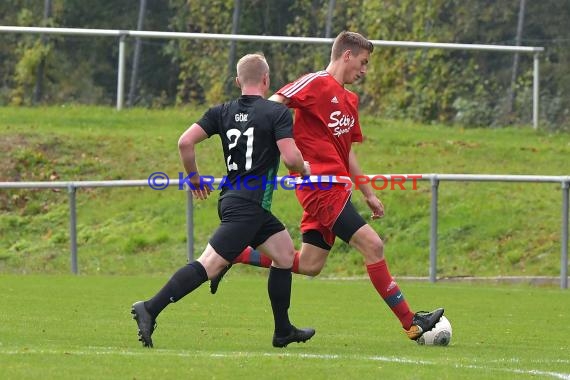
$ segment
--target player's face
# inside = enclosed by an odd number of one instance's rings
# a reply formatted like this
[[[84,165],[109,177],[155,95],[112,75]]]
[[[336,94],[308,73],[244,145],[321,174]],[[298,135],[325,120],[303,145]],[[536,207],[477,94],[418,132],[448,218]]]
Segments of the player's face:
[[[370,52],[366,50],[361,50],[359,54],[355,55],[351,53],[349,54],[349,58],[347,62],[347,67],[345,73],[345,78],[344,83],[350,84],[365,76],[370,56]]]

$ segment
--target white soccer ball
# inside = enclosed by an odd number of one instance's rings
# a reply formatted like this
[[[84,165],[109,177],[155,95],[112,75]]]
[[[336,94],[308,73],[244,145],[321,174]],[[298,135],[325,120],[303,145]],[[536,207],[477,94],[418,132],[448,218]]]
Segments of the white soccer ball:
[[[432,329],[424,333],[417,341],[418,344],[423,345],[446,346],[450,343],[452,336],[452,327],[448,319],[444,316],[442,316]]]

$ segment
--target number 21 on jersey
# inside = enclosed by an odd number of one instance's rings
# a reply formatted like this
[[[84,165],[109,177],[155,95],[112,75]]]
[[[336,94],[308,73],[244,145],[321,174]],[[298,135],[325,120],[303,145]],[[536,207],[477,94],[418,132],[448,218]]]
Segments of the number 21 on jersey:
[[[250,170],[252,165],[253,143],[254,137],[253,132],[253,128],[251,127],[242,133],[247,137],[246,145],[245,164],[245,170]],[[226,135],[229,141],[228,150],[229,152],[237,145],[240,138],[242,134],[240,130],[234,128],[227,131]],[[227,158],[227,165],[228,171],[238,170],[238,167],[236,163],[232,161],[232,155],[230,154]]]

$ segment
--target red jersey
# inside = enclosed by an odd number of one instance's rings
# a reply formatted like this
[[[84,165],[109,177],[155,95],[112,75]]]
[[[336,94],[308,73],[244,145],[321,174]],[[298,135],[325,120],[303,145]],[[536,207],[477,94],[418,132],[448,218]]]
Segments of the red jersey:
[[[349,154],[352,142],[362,142],[362,136],[358,116],[358,96],[341,85],[325,70],[305,75],[297,80],[282,87],[277,93],[289,99],[288,107],[295,109],[295,114],[293,132],[296,144],[302,153],[305,160],[311,164],[311,173],[315,175],[332,175],[349,176]]]

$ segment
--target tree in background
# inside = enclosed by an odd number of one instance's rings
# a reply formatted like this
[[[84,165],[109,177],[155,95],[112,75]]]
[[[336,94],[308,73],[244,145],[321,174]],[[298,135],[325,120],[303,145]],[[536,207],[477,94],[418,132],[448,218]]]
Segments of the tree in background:
[[[223,94],[225,85],[229,79],[226,67],[226,60],[230,44],[226,41],[181,39],[169,42],[168,54],[172,56],[173,62],[179,66],[179,70],[176,104],[188,103],[219,102],[224,98]],[[217,0],[213,1],[201,0],[194,1],[178,0],[171,0],[170,5],[176,12],[170,23],[171,30],[179,32],[229,34],[231,30],[233,0]]]
[[[80,103],[86,102],[80,98],[92,92],[95,96],[86,100],[93,103],[115,104],[116,99],[118,50],[118,40],[102,37],[87,38],[83,37],[66,37],[61,47],[65,55],[73,65],[80,65],[77,69],[70,67],[69,71],[75,80],[82,84],[79,92],[73,91],[69,97],[74,100],[79,98]],[[82,28],[136,30],[139,13],[139,3],[134,1],[126,2],[118,2],[110,0],[102,0],[95,2],[88,2],[81,0],[65,0],[65,9],[56,19],[58,26]],[[177,68],[171,64],[169,55],[164,52],[168,41],[142,39],[141,44],[148,47],[141,56],[138,75],[141,79],[133,85],[138,86],[138,97],[134,103],[145,106],[160,105],[173,102],[175,95]],[[145,28],[152,30],[168,31],[168,25],[172,12],[167,3],[162,1],[151,1],[146,4]],[[131,54],[135,47],[135,39],[127,39],[126,67],[132,67]]]
[[[548,123],[551,128],[570,130],[570,29],[568,25],[570,18],[570,1],[544,0],[540,2],[528,1],[527,6],[525,32],[522,38],[523,44],[530,44],[545,47],[545,52],[541,60],[541,82],[540,86],[541,92],[541,118]],[[526,94],[518,94],[516,106],[523,110],[526,105],[526,99],[531,97],[527,90]],[[532,80],[528,76],[518,83],[521,89],[525,89],[523,80]]]
[[[41,44],[37,36],[27,36],[5,35],[0,46],[0,104],[13,104],[18,105],[31,104],[37,69],[41,61],[46,59],[51,49],[50,44]],[[37,1],[29,0],[5,0],[0,7],[0,25],[22,25],[26,26],[39,25],[43,14],[43,4]]]
[[[328,32],[333,37],[344,29],[356,30],[371,39],[515,45],[520,38],[521,45],[546,46],[546,51],[541,59],[541,121],[557,129],[570,125],[570,29],[566,25],[570,15],[570,2],[553,0],[527,2],[519,37],[517,37],[520,2],[440,0],[374,0],[172,0],[146,2],[144,30],[216,33],[232,33],[260,35],[325,37]],[[520,54],[515,75],[513,77],[513,54],[450,50],[393,48],[376,47],[364,85],[354,87],[361,97],[363,107],[369,111],[391,118],[411,118],[417,121],[459,123],[470,126],[501,126],[509,123],[530,124],[532,108],[532,56]],[[271,66],[273,87],[277,88],[304,73],[325,68],[330,52],[330,45],[288,44],[199,40],[175,40],[141,39],[142,45],[138,75],[131,87],[138,92],[131,100],[134,105],[151,107],[190,103],[217,103],[237,95],[229,69],[236,57],[254,51],[264,52]],[[39,69],[44,61],[41,102],[48,104],[70,103],[115,104],[119,41],[104,37],[51,36],[45,44],[38,35],[2,34],[0,46],[0,104],[31,105]],[[140,2],[50,0],[53,10],[47,21],[50,26],[105,29],[136,29]],[[3,0],[0,4],[0,22],[4,25],[42,25],[44,13],[44,2],[36,0]],[[135,46],[133,39],[127,39],[127,68],[131,68],[130,56]],[[511,104],[510,89],[516,94]]]
[[[366,79],[366,92],[369,99],[368,107],[390,117],[400,118],[404,117],[424,122],[435,121],[445,122],[456,121],[471,125],[488,125],[492,122],[499,81],[493,81],[501,76],[502,56],[483,53],[454,50],[389,48],[379,47],[374,54],[370,73]],[[509,10],[495,5],[490,1],[486,4],[448,0],[416,1],[407,0],[394,3],[365,2],[365,13],[375,16],[363,19],[368,38],[390,40],[467,43],[489,43],[497,37],[497,32],[490,27],[486,38],[482,38],[482,26],[488,24],[487,17],[495,16],[499,25],[508,18]]]
[[[41,97],[36,100],[40,103],[51,104],[57,103],[114,104],[117,78],[118,45],[116,40],[101,37],[59,36],[50,36],[49,42],[43,44],[40,35],[3,34],[0,49],[1,66],[6,69],[0,70],[0,104],[31,105],[38,77],[38,68],[44,63]],[[51,0],[52,12],[47,22],[48,26],[105,29],[136,29],[138,8],[131,3],[106,0],[87,2],[79,0]],[[141,74],[146,79],[140,84],[139,105],[152,105],[158,101],[166,103],[174,101],[177,70],[170,64],[170,58],[164,51],[165,41],[151,41],[147,43],[161,47],[157,49],[149,49],[142,58]],[[43,25],[44,3],[36,0],[3,0],[0,4],[0,20],[2,25],[34,26]],[[150,2],[148,8],[152,15],[146,23],[147,27],[154,30],[168,30],[168,23],[171,13],[166,2]],[[129,49],[134,48],[134,43],[130,43]]]

